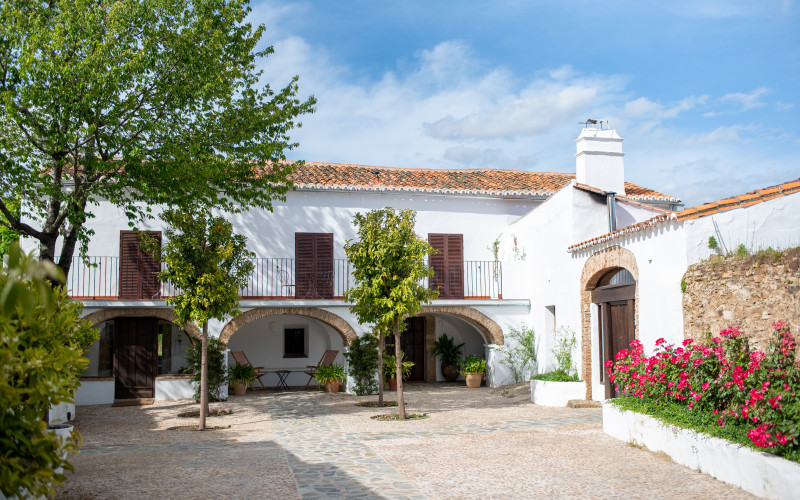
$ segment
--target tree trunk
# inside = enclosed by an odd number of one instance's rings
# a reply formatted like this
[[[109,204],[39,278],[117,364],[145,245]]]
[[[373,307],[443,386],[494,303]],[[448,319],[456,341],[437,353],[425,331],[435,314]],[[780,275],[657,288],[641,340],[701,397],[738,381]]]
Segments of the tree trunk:
[[[379,353],[378,360],[379,388],[379,406],[382,407],[384,400],[384,386],[383,365],[384,361],[383,359],[385,347],[385,339],[382,331],[377,331],[379,343],[378,348]]]
[[[200,418],[198,430],[202,431],[206,429],[206,419],[208,411],[208,369],[207,365],[208,359],[207,351],[208,345],[208,325],[207,321],[203,323],[203,328],[201,342],[201,361],[200,402]]]
[[[403,392],[402,361],[400,341],[399,323],[399,319],[396,315],[394,322],[395,348],[396,366],[397,392],[398,414],[398,418],[401,420],[405,420],[406,416]]]

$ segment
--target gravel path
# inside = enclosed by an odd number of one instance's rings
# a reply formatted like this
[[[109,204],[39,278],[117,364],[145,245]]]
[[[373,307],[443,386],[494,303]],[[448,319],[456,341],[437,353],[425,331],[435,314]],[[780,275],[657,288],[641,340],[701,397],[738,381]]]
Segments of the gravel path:
[[[662,455],[626,445],[602,433],[600,409],[547,408],[531,404],[526,386],[501,389],[470,389],[454,384],[407,384],[406,400],[409,412],[429,414],[426,420],[387,423],[368,418],[373,415],[396,412],[396,408],[368,408],[355,406],[355,402],[374,401],[376,396],[360,397],[304,391],[281,393],[260,391],[212,405],[212,409],[233,409],[231,415],[209,418],[208,425],[230,428],[204,432],[169,429],[196,423],[196,419],[177,418],[178,413],[198,409],[191,401],[161,402],[146,407],[79,407],[75,425],[83,434],[83,449],[72,461],[75,468],[56,498],[306,498],[721,498],[753,498],[745,492],[674,463]]]

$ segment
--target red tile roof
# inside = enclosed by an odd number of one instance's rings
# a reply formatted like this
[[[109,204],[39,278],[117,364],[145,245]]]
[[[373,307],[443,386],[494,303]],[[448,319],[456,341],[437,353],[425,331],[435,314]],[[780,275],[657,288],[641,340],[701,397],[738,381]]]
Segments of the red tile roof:
[[[571,246],[567,249],[570,253],[588,248],[598,244],[610,241],[632,233],[638,232],[671,220],[683,221],[711,215],[733,209],[746,207],[776,198],[800,192],[800,178],[776,186],[772,186],[743,194],[681,210],[660,215],[639,223],[634,224]]]
[[[380,191],[409,191],[439,193],[475,194],[495,196],[535,196],[548,197],[566,185],[575,178],[576,174],[495,169],[435,169],[382,167],[352,164],[338,164],[307,162],[292,173],[290,177],[299,190],[357,190]],[[626,182],[627,197],[640,201],[647,200],[659,200],[679,202],[677,198]]]

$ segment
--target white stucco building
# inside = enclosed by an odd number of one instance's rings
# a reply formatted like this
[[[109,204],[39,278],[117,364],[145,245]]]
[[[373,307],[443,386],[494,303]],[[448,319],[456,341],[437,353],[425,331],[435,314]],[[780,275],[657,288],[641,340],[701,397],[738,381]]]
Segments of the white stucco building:
[[[688,265],[708,257],[707,238],[713,235],[730,249],[739,244],[779,247],[800,242],[800,198],[798,181],[682,211],[679,199],[625,181],[622,139],[612,130],[586,128],[576,140],[575,172],[559,173],[482,169],[462,170],[404,169],[358,165],[309,163],[292,174],[297,188],[270,212],[255,210],[230,216],[235,231],[248,237],[248,246],[256,255],[256,269],[243,295],[241,316],[209,325],[211,335],[220,337],[232,351],[244,351],[254,365],[297,370],[286,379],[290,386],[307,384],[301,369],[317,362],[327,348],[339,351],[339,362],[349,342],[370,329],[358,323],[340,296],[353,283],[342,246],[355,236],[353,214],[386,207],[417,210],[417,232],[443,253],[430,262],[436,274],[429,285],[439,287],[441,296],[410,322],[401,347],[416,364],[411,380],[443,381],[437,361],[429,354],[435,339],[445,333],[464,343],[464,355],[475,354],[488,360],[487,384],[497,386],[511,381],[500,354],[510,329],[524,324],[535,328],[539,345],[539,373],[554,367],[549,353],[556,328],[567,327],[577,334],[576,362],[590,398],[603,399],[608,395],[600,366],[634,336],[650,347],[659,336],[675,342],[683,339],[680,280]],[[98,404],[126,398],[168,399],[187,396],[180,373],[185,364],[184,349],[197,328],[178,329],[164,300],[170,289],[153,278],[157,269],[139,247],[117,207],[101,203],[90,223],[96,234],[88,249],[96,268],[75,260],[67,284],[72,296],[84,301],[86,318],[103,331],[89,355],[91,360],[77,398],[78,404]],[[141,230],[162,232],[157,218]],[[275,385],[278,377],[270,373],[263,381]],[[490,248],[499,240],[497,256]]]

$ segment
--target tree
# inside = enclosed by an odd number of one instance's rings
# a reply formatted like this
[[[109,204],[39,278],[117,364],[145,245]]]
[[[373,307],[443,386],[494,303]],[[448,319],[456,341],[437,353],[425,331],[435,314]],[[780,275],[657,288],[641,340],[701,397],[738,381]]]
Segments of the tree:
[[[415,212],[409,209],[398,211],[388,208],[355,215],[354,222],[357,227],[358,241],[347,240],[345,251],[354,268],[353,274],[356,286],[345,292],[345,300],[354,304],[350,309],[362,323],[374,323],[382,341],[385,332],[394,332],[395,347],[398,411],[398,419],[406,419],[403,394],[402,371],[400,348],[400,332],[405,329],[404,319],[416,315],[424,304],[438,297],[438,291],[429,289],[422,285],[422,279],[433,276],[433,271],[427,267],[426,260],[428,255],[436,251],[414,232]],[[379,391],[379,402],[383,403],[382,382]],[[381,341],[380,349],[382,362],[383,345]],[[381,364],[378,373],[383,373]]]
[[[185,207],[194,202],[235,212],[251,206],[268,209],[292,187],[287,177],[297,164],[285,162],[284,151],[295,148],[288,135],[300,115],[314,111],[315,98],[297,99],[297,77],[277,93],[259,82],[263,73],[255,68],[259,60],[273,52],[273,48],[256,49],[266,28],[243,22],[250,10],[248,0],[7,0],[0,3],[0,212],[0,224],[39,241],[41,259],[57,262],[67,276],[76,247],[85,257],[92,232],[86,225],[100,199],[119,207],[131,226],[151,216],[151,206]],[[17,192],[26,200],[18,214],[5,200]],[[60,239],[60,256],[55,254]]]
[[[67,478],[55,470],[59,468],[72,469],[66,458],[66,452],[76,452],[79,440],[77,432],[64,442],[48,430],[47,420],[42,418],[53,404],[71,402],[82,372],[90,362],[85,356],[86,349],[97,339],[97,332],[87,323],[80,320],[82,305],[69,299],[61,286],[52,288],[48,282],[63,279],[63,274],[51,263],[40,263],[20,251],[17,244],[12,244],[8,253],[8,268],[0,271],[0,409],[0,496],[25,498],[52,495],[52,482],[59,484]]]
[[[11,245],[19,240],[19,234],[9,228],[6,219],[0,212],[0,257],[4,256],[8,252]],[[11,197],[5,200],[5,203],[13,215],[19,216],[20,201],[18,197]],[[5,226],[3,222],[6,222]]]
[[[240,290],[245,284],[253,269],[251,258],[255,255],[246,249],[246,237],[233,233],[232,224],[222,217],[214,217],[206,210],[189,210],[167,210],[160,216],[168,225],[165,231],[166,242],[160,252],[160,260],[166,264],[166,269],[159,274],[159,279],[171,283],[176,289],[176,296],[166,298],[167,303],[173,306],[177,324],[184,329],[190,321],[202,326],[201,351],[200,413],[199,430],[205,430],[208,411],[208,320],[213,319],[222,320],[227,316],[239,315]],[[143,235],[144,246],[154,253],[158,254],[152,242]]]

